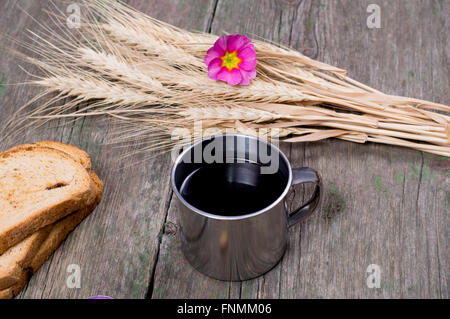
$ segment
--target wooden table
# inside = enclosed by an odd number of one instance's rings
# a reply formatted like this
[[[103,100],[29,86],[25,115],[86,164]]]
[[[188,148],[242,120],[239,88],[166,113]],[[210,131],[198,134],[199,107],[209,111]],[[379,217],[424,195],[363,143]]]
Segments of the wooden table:
[[[75,144],[90,153],[95,170],[105,182],[105,195],[101,204],[69,237],[32,279],[19,298],[84,298],[95,295],[108,295],[115,298],[443,298],[449,298],[448,215],[450,204],[450,159],[398,147],[372,144],[361,145],[337,140],[283,146],[293,166],[308,166],[322,173],[324,185],[324,195],[318,211],[304,222],[290,229],[288,250],[280,264],[260,278],[243,282],[222,282],[204,276],[193,269],[182,256],[177,237],[176,207],[169,184],[170,156],[164,156],[144,162],[142,156],[131,157],[126,163],[112,160],[133,150],[133,145],[123,150],[105,144],[114,128],[114,123],[92,118],[68,122],[53,122],[35,131],[28,130],[21,138],[7,145],[0,140],[0,149],[5,149],[13,144],[49,139]],[[449,29],[450,1],[334,0],[284,0],[133,0],[130,4],[152,16],[184,28],[215,33],[244,33],[250,36],[259,36],[296,48],[308,56],[348,70],[350,76],[377,89],[391,94],[404,95],[450,104],[449,89],[450,60],[448,35]],[[38,23],[46,22],[45,8],[51,8],[48,1],[2,0],[0,4],[0,42],[4,43],[7,35],[24,40],[27,29],[36,30]],[[19,68],[20,62],[13,56],[2,53],[0,61],[0,122],[6,121],[15,110],[40,91],[37,87],[3,85],[26,81],[30,77]],[[81,288],[69,289],[66,284],[68,265],[79,264],[81,271]],[[372,2],[381,8],[381,28],[368,29],[366,21],[370,14],[367,9]],[[379,265],[381,288],[369,288],[367,281],[371,264]],[[304,197],[300,188],[295,196]]]

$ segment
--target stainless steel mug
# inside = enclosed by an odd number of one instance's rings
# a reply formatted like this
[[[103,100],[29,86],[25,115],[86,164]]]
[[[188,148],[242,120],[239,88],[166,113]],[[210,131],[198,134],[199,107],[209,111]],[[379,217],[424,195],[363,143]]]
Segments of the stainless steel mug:
[[[286,156],[274,145],[264,140],[251,136],[236,134],[225,134],[207,138],[192,145],[183,151],[176,160],[173,166],[171,174],[172,188],[178,199],[179,211],[178,221],[180,226],[180,235],[182,251],[191,265],[199,271],[216,279],[234,281],[245,280],[259,276],[273,268],[283,256],[287,245],[288,229],[315,209],[320,199],[321,180],[319,174],[310,168],[296,168],[292,169]],[[279,197],[272,203],[263,209],[248,214],[235,216],[224,216],[201,210],[189,204],[181,194],[180,190],[184,180],[193,172],[203,166],[211,164],[211,159],[222,160],[227,163],[232,162],[247,161],[260,163],[268,169],[272,169],[283,176],[284,189]],[[291,186],[303,183],[313,183],[315,187],[312,198],[294,212],[288,212],[285,198]]]

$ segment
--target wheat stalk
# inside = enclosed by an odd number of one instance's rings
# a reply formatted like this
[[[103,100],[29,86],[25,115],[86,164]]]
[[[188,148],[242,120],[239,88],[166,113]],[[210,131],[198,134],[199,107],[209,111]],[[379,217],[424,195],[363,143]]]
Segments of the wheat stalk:
[[[349,78],[344,70],[309,58],[294,50],[258,40],[254,41],[258,59],[257,76],[249,86],[235,87],[208,79],[203,57],[217,37],[213,35],[186,31],[149,17],[122,3],[110,0],[82,0],[87,13],[82,29],[72,33],[58,25],[59,34],[51,27],[42,25],[44,33],[30,31],[34,42],[19,44],[36,54],[37,59],[15,52],[25,60],[38,66],[42,72],[31,84],[43,87],[44,92],[22,107],[1,131],[10,133],[19,127],[25,128],[49,119],[94,116],[107,116],[120,121],[112,142],[122,143],[130,141],[141,147],[138,151],[165,151],[177,143],[171,139],[180,131],[191,134],[195,139],[232,130],[247,134],[259,135],[268,139],[279,138],[288,142],[309,142],[330,138],[335,138],[358,143],[372,142],[402,146],[446,156],[450,156],[450,106],[411,98],[388,95]],[[52,22],[64,21],[65,17],[52,17]],[[36,107],[32,105],[44,99],[43,103]],[[195,128],[199,121],[203,129]]]
[[[142,32],[140,29],[136,29],[124,28],[121,24],[111,23],[111,24],[102,24],[103,29],[107,32],[114,38],[123,43],[126,43],[128,46],[138,50],[142,50],[149,54],[156,55],[161,59],[163,59],[170,63],[181,65],[191,65],[199,68],[205,71],[205,65],[198,59],[186,53],[182,50],[176,47],[163,43],[149,33]]]
[[[78,97],[79,101],[85,101],[99,99],[104,100],[106,103],[118,105],[146,105],[159,103],[160,99],[149,94],[147,94],[138,90],[121,86],[109,84],[104,81],[98,80],[94,78],[90,79],[86,77],[66,76],[54,76],[35,81],[33,83],[47,88],[49,92],[54,91],[62,94],[68,97]]]
[[[259,123],[273,121],[282,117],[278,115],[273,113],[264,111],[241,107],[198,107],[196,108],[192,108],[182,109],[178,114],[184,118],[188,120],[198,120],[217,119],[229,121],[230,120],[239,120],[243,121]]]
[[[161,83],[147,74],[140,72],[138,68],[132,66],[118,59],[115,55],[107,54],[104,52],[97,52],[92,49],[82,47],[78,49],[80,56],[80,61],[85,61],[87,66],[91,67],[97,71],[104,73],[138,88],[146,90],[150,90],[156,93],[166,93]]]

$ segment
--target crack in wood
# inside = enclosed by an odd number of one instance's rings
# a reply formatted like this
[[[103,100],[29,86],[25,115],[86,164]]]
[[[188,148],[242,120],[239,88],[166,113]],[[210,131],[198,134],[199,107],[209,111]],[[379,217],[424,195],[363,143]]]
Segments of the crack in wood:
[[[146,299],[151,299],[153,296],[155,280],[155,276],[156,270],[158,264],[161,247],[165,230],[165,227],[167,220],[169,212],[170,204],[172,200],[173,196],[173,192],[170,188],[170,194],[168,200],[166,201],[165,214],[164,223],[163,221],[162,226],[160,231],[160,235],[158,235],[158,244],[156,248],[155,260],[150,271],[151,276],[147,292],[145,298]]]
[[[214,2],[212,6],[213,7],[212,12],[208,20],[207,26],[205,31],[208,33],[211,33],[212,27],[213,22],[215,17],[216,11],[218,4],[219,0],[214,0]]]

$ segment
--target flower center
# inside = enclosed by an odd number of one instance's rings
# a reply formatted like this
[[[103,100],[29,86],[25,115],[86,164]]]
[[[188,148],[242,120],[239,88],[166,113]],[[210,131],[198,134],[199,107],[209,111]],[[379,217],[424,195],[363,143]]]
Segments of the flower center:
[[[227,50],[223,57],[221,57],[222,61],[223,61],[221,67],[226,67],[230,73],[234,68],[239,69],[239,64],[241,63],[242,59],[238,57],[237,56],[237,52],[236,50],[230,53]]]

